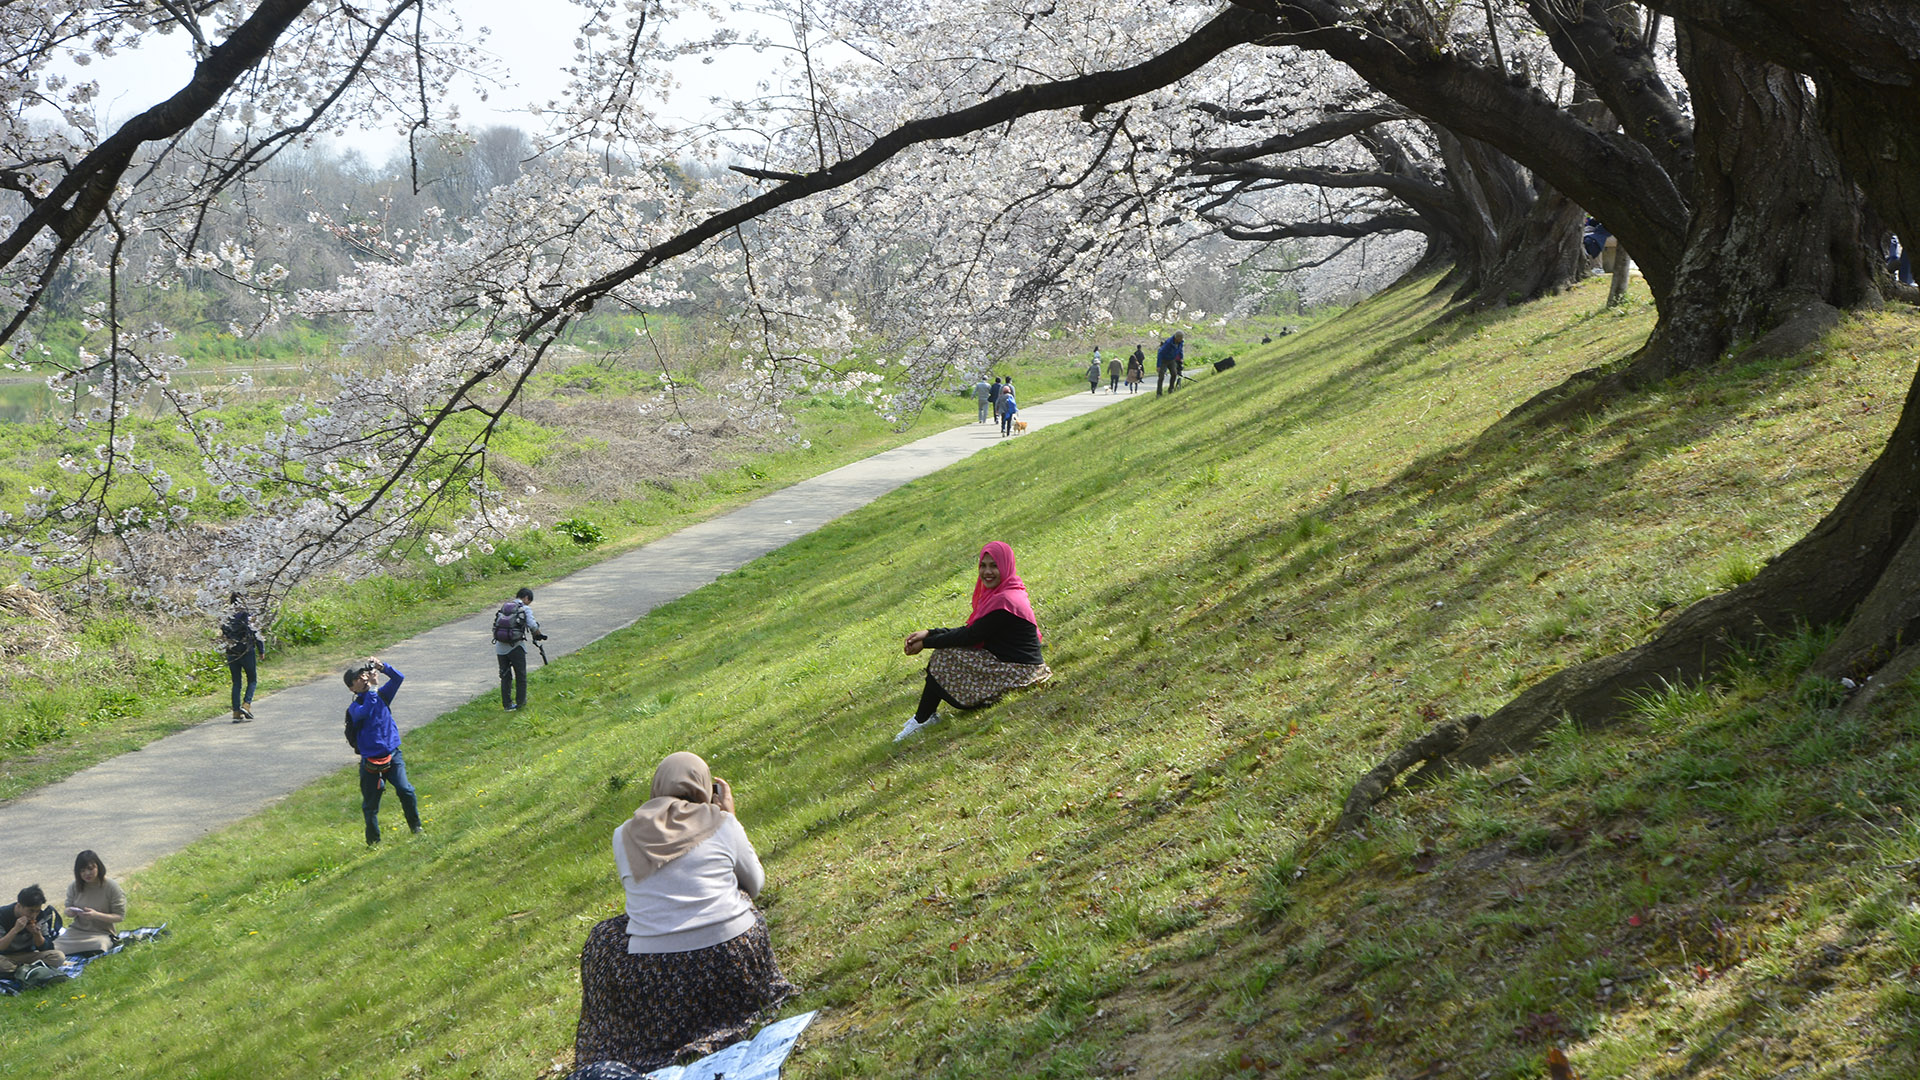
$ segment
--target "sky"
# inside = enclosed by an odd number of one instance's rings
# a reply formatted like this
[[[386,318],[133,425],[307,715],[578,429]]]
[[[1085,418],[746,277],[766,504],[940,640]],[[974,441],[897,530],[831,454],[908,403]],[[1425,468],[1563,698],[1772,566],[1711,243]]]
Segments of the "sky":
[[[566,86],[561,69],[572,61],[581,18],[580,10],[564,0],[458,0],[457,7],[469,34],[481,26],[491,29],[482,50],[495,61],[488,73],[500,84],[490,88],[485,102],[471,85],[451,95],[448,102],[457,105],[463,126],[474,130],[506,122],[533,131],[539,121],[526,110],[527,104],[556,98]],[[101,82],[100,111],[109,122],[121,122],[176,92],[189,78],[193,67],[182,46],[184,39],[177,34],[157,39],[155,48],[127,52],[68,72]],[[692,57],[678,62],[673,70],[681,85],[665,111],[670,120],[694,121],[714,113],[707,100],[716,95],[740,93],[765,76],[776,62],[773,54],[741,48],[721,52],[710,65]],[[378,162],[402,147],[405,140],[390,127],[351,135],[340,141]],[[744,13],[733,17],[735,27],[756,25],[769,37],[787,38],[790,32],[782,25]],[[688,20],[685,36],[705,35],[713,25],[705,20]]]

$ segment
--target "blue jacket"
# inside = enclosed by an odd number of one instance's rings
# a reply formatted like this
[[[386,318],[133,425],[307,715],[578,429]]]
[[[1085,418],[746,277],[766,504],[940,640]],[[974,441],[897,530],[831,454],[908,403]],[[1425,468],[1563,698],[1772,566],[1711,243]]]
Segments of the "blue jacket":
[[[402,673],[384,662],[381,667],[388,680],[375,691],[364,692],[356,696],[347,711],[352,723],[353,737],[350,741],[361,758],[380,758],[400,749],[401,737],[390,709],[391,702],[403,680]]]
[[[1157,355],[1156,362],[1156,368],[1171,368],[1179,361],[1183,359],[1184,349],[1184,342],[1170,337],[1160,345]]]
[[[1014,394],[1011,389],[1003,390],[1001,405],[1001,411],[1003,418],[1017,413],[1018,407]]]

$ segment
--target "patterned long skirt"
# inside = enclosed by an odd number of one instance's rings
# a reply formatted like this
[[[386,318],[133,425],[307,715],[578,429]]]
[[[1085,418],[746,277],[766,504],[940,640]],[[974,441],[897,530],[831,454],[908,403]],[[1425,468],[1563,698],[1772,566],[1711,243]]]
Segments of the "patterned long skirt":
[[[701,1057],[749,1036],[758,1016],[798,992],[781,974],[772,950],[764,916],[756,910],[753,927],[720,945],[685,953],[629,954],[625,914],[599,922],[590,932],[581,956],[582,1008],[576,1035],[575,1060],[581,1066],[603,1061],[621,1061],[642,1073],[666,1066],[681,1058]]]
[[[1046,664],[1033,665],[1013,663],[1001,660],[985,649],[953,648],[937,650],[928,665],[928,675],[939,685],[945,699],[963,709],[977,708],[991,703],[1010,691],[1038,684],[1052,677]]]

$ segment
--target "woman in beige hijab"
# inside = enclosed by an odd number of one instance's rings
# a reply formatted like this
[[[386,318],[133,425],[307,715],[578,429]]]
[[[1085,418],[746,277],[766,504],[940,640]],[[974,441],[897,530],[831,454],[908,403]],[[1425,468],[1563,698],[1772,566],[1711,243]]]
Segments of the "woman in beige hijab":
[[[732,791],[724,780],[716,781],[699,755],[681,751],[664,758],[654,774],[650,799],[612,833],[614,862],[626,893],[626,913],[595,925],[582,953],[582,1009],[576,1037],[576,1066],[619,1062],[643,1074],[681,1058],[703,1056],[747,1036],[756,1017],[796,992],[777,968],[764,918],[752,902],[764,885],[764,871],[735,814]]]

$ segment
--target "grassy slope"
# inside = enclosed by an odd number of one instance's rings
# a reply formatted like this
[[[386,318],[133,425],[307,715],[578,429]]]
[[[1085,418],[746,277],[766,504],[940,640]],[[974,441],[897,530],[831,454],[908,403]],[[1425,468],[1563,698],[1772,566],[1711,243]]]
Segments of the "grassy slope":
[[[1568,431],[1489,428],[1507,408],[1576,369],[1627,353],[1650,323],[1645,306],[1600,315],[1597,284],[1527,309],[1434,326],[1437,301],[1405,289],[1255,355],[1167,401],[1142,400],[999,448],[885,498],[542,672],[538,709],[511,719],[471,706],[408,738],[409,767],[425,799],[429,836],[367,853],[357,841],[357,797],[346,772],[138,876],[134,921],[172,920],[169,941],[101,965],[73,988],[0,1003],[11,1016],[0,1056],[47,1076],[530,1077],[566,1059],[577,1006],[576,952],[590,923],[617,910],[605,843],[665,751],[695,748],[731,780],[773,882],[764,901],[786,971],[826,1013],[788,1076],[1538,1076],[1545,1047],[1563,1044],[1587,1077],[1914,1074],[1912,965],[1920,959],[1920,925],[1900,863],[1920,855],[1920,830],[1908,826],[1920,710],[1844,719],[1823,687],[1793,686],[1812,638],[1740,667],[1725,687],[1648,701],[1640,719],[1390,801],[1372,836],[1329,843],[1323,833],[1349,780],[1432,716],[1489,708],[1554,667],[1640,639],[1687,600],[1744,578],[1827,509],[1890,427],[1915,360],[1909,315],[1852,319],[1807,363],[1762,365],[1648,394]],[[979,541],[1012,541],[1045,623],[1055,682],[895,746],[887,741],[917,695],[919,664],[897,654],[904,631],[961,617]]]
[[[937,397],[902,431],[866,407],[822,395],[797,406],[793,437],[807,445],[727,454],[706,475],[614,505],[570,507],[558,514],[589,518],[606,529],[610,542],[593,549],[575,546],[545,528],[514,539],[491,555],[476,555],[444,568],[419,555],[399,569],[341,589],[326,583],[302,589],[287,607],[326,626],[324,638],[306,645],[280,642],[260,669],[260,696],[336,672],[342,656],[366,655],[413,634],[486,607],[521,585],[539,586],[804,479],[973,419],[973,403],[956,397]],[[132,618],[101,615],[76,631],[78,654],[23,659],[34,674],[0,686],[15,699],[15,708],[0,715],[0,801],[19,795],[224,712],[229,693],[227,671],[212,648],[214,618],[204,617],[156,627]],[[85,457],[86,444],[56,433],[50,425],[0,423],[0,502],[10,492],[17,503],[29,483],[58,473],[48,446]],[[1034,355],[1002,363],[998,369],[1018,373],[1030,405],[1078,391],[1082,359]],[[568,439],[570,433],[510,417],[496,446],[500,453],[524,461]],[[272,411],[253,410],[234,426],[263,424]],[[185,456],[168,465],[183,475],[195,475]]]

